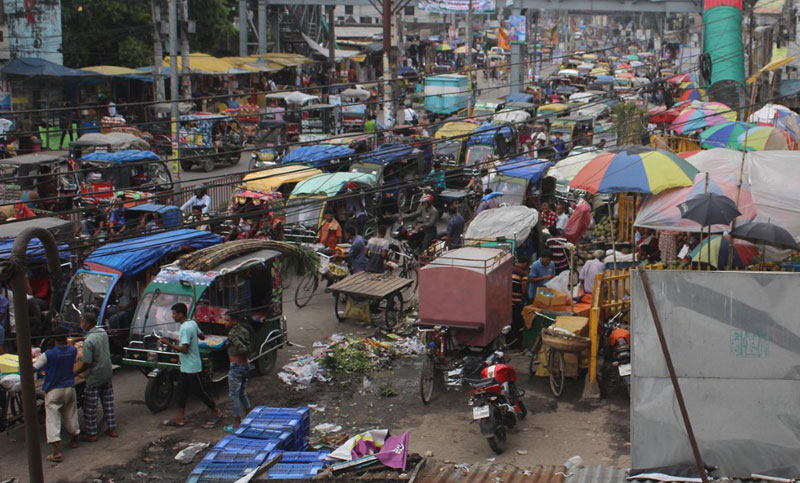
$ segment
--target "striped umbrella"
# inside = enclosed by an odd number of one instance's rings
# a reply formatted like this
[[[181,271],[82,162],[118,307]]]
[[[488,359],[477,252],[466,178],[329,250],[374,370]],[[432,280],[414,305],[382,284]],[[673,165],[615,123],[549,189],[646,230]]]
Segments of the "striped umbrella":
[[[693,262],[709,263],[710,257],[710,265],[714,267],[727,266],[731,246],[730,237],[717,235],[714,235],[705,240],[691,252],[691,258]],[[734,240],[733,245],[734,254],[732,267],[741,269],[747,266],[758,253],[754,245],[748,242],[738,240]]]
[[[703,148],[709,149],[714,148],[719,148],[740,149],[739,136],[745,132],[751,125],[747,123],[738,121],[729,121],[711,127],[700,133],[699,137]]]
[[[787,150],[794,149],[795,143],[789,132],[774,127],[766,126],[753,126],[737,137],[738,144],[737,148],[740,150],[753,151],[776,150]]]
[[[707,99],[705,91],[702,89],[689,89],[681,93],[680,100],[685,101],[704,101]]]
[[[594,193],[635,192],[656,194],[664,190],[677,187],[692,186],[698,170],[676,154],[663,150],[649,148],[644,146],[629,146],[599,154],[586,164],[574,177],[569,186]]]
[[[680,134],[686,134],[706,129],[710,127],[730,121],[717,109],[706,106],[706,102],[701,106],[693,105],[683,110],[679,116],[672,122],[671,129]]]

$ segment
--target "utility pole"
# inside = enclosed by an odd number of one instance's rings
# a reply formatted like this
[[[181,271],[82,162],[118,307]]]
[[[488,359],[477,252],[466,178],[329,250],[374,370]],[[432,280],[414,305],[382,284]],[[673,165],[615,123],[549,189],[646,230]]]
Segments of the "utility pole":
[[[258,0],[258,53],[263,54],[267,52],[267,0]]]
[[[510,46],[510,51],[511,55],[510,60],[510,74],[508,77],[509,93],[520,91],[520,85],[514,85],[519,83],[521,76],[521,63],[522,57],[521,55],[522,45],[513,42]],[[517,7],[512,7],[512,15],[517,16],[521,15],[521,9]]]
[[[335,5],[327,5],[325,8],[328,21],[328,32],[329,36],[328,41],[328,52],[329,68],[330,80],[329,84],[335,83],[337,66],[335,55],[335,50],[336,42],[334,22],[335,19],[334,14]]]
[[[538,22],[540,13],[537,8],[533,13],[533,48],[534,52],[533,57],[533,65],[532,69],[534,82],[537,77],[538,68],[540,63],[540,59],[541,53],[537,48],[539,41],[538,33],[539,35]]]
[[[472,84],[473,74],[473,58],[472,54],[473,36],[473,0],[469,0],[466,21],[466,37],[465,41],[466,53],[466,60],[468,80],[468,117],[473,116],[473,90],[477,87]]]
[[[394,127],[395,122],[392,105],[391,67],[390,59],[391,51],[391,16],[392,0],[383,0],[383,84],[384,124],[386,128]]]
[[[178,27],[177,0],[168,0],[169,40],[170,68],[170,100],[172,147],[172,157],[174,161],[173,169],[179,180],[180,176],[180,164],[178,158],[178,143],[179,95],[178,50]]]
[[[163,60],[163,47],[161,33],[161,0],[152,0],[153,32],[153,40],[154,62],[153,68],[154,96],[156,102],[164,102],[165,98],[164,81],[162,72]]]
[[[248,33],[247,10],[247,0],[239,0],[239,56],[243,57],[248,56]]]
[[[192,96],[191,91],[190,58],[189,34],[188,5],[188,0],[180,0],[180,6],[179,10],[180,16],[180,29],[181,57],[181,74],[182,96],[185,99],[191,99]]]

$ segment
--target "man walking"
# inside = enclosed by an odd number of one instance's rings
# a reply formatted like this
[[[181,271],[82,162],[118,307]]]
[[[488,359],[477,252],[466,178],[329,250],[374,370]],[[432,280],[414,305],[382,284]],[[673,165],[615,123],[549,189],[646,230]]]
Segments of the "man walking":
[[[228,376],[229,386],[229,393],[234,420],[234,424],[226,426],[224,430],[232,433],[240,425],[242,415],[248,413],[252,407],[246,393],[246,387],[248,379],[249,369],[248,355],[250,351],[251,340],[250,333],[239,321],[239,317],[229,312],[223,315],[222,321],[228,330],[228,340],[227,347],[229,362],[229,372]]]
[[[86,372],[86,384],[84,405],[85,433],[81,436],[82,441],[94,442],[98,441],[98,432],[97,411],[98,401],[102,402],[107,428],[106,434],[113,438],[118,437],[115,421],[114,398],[112,379],[113,375],[108,334],[101,328],[97,327],[97,315],[91,312],[85,312],[80,319],[81,328],[88,332],[83,345],[82,358],[82,367],[75,372],[75,376]]]
[[[190,392],[194,392],[209,408],[214,418],[219,418],[222,414],[204,388],[201,377],[202,367],[198,340],[204,340],[205,336],[200,330],[196,322],[187,318],[188,310],[184,303],[176,303],[171,307],[173,320],[181,325],[179,333],[179,345],[175,344],[166,338],[162,337],[161,342],[179,353],[180,369],[180,377],[177,392],[178,412],[176,418],[172,420],[167,420],[162,423],[166,426],[176,426],[181,427],[185,425],[185,410],[188,397]]]
[[[34,364],[35,370],[44,370],[45,375],[42,389],[45,393],[46,433],[47,440],[53,447],[53,453],[47,456],[47,460],[58,463],[63,460],[60,443],[62,421],[68,433],[72,435],[71,448],[77,448],[80,431],[78,419],[76,395],[74,388],[74,366],[77,356],[77,349],[73,346],[67,344],[67,331],[62,328],[56,328],[53,335],[55,346],[39,356]]]

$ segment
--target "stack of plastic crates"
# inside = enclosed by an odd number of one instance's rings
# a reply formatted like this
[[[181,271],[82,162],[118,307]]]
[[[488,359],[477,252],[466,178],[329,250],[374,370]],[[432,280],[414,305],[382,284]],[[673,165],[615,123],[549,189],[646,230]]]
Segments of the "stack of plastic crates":
[[[259,406],[252,410],[242,422],[235,434],[240,437],[264,439],[283,439],[285,431],[290,433],[288,441],[276,449],[283,449],[293,451],[302,451],[307,448],[310,431],[310,409],[305,407],[297,408],[279,408]]]
[[[270,453],[276,450],[281,442],[277,440],[251,439],[232,436],[226,436],[213,449],[209,451],[200,463],[194,468],[187,481],[189,483],[205,483],[235,481],[262,465],[267,459]]]
[[[268,471],[267,475],[267,479],[280,479],[311,478],[324,468],[329,463],[324,460],[330,451],[285,451],[277,450],[270,454],[270,458],[280,454],[281,458],[280,462]]]

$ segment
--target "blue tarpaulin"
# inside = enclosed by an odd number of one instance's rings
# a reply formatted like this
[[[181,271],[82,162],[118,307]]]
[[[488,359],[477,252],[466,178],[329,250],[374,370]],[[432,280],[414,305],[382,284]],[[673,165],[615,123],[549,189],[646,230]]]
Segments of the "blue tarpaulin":
[[[385,165],[406,158],[410,156],[414,148],[410,145],[395,143],[387,143],[381,145],[374,150],[360,156],[360,161],[366,163],[381,164]]]
[[[0,70],[3,74],[8,75],[31,77],[39,76],[58,77],[88,77],[97,76],[97,74],[87,72],[77,69],[70,68],[39,58],[17,58],[11,60],[4,66]]]
[[[33,261],[42,262],[46,261],[46,257],[44,248],[41,242],[37,239],[33,239],[29,242],[26,254],[26,261]],[[3,240],[0,240],[0,259],[6,260],[10,258],[15,239],[7,239]],[[58,244],[59,255],[62,260],[70,258],[71,254],[70,254],[68,245],[64,244]]]
[[[110,243],[97,249],[85,260],[117,270],[124,276],[132,276],[157,262],[162,257],[173,251],[178,250],[182,247],[190,247],[198,249],[222,243],[223,238],[218,235],[203,230],[187,229],[181,229],[128,239],[123,241]]]
[[[534,97],[532,94],[526,93],[513,92],[508,94],[506,98],[506,102],[522,102],[529,103],[533,102]]]
[[[121,163],[144,161],[161,161],[160,157],[156,154],[150,151],[136,150],[120,150],[122,151],[110,152],[94,152],[82,157],[80,161],[93,161]]]
[[[348,157],[355,154],[355,150],[346,146],[324,144],[312,146],[303,146],[296,149],[283,156],[281,164],[300,163],[316,167],[324,167],[327,162],[334,159]]]
[[[509,160],[499,167],[498,171],[503,175],[511,177],[527,179],[532,183],[537,183],[554,163],[549,161],[518,156]]]
[[[181,213],[180,208],[174,205],[165,205],[150,203],[143,203],[127,209],[128,212],[158,213],[161,217],[163,222],[163,226],[167,228],[173,228],[181,225]]]
[[[477,144],[484,145],[494,145],[494,136],[498,133],[500,133],[507,139],[512,137],[513,131],[511,127],[507,125],[498,126],[487,122],[482,124],[479,128],[474,131],[469,138],[468,145],[473,145]]]

